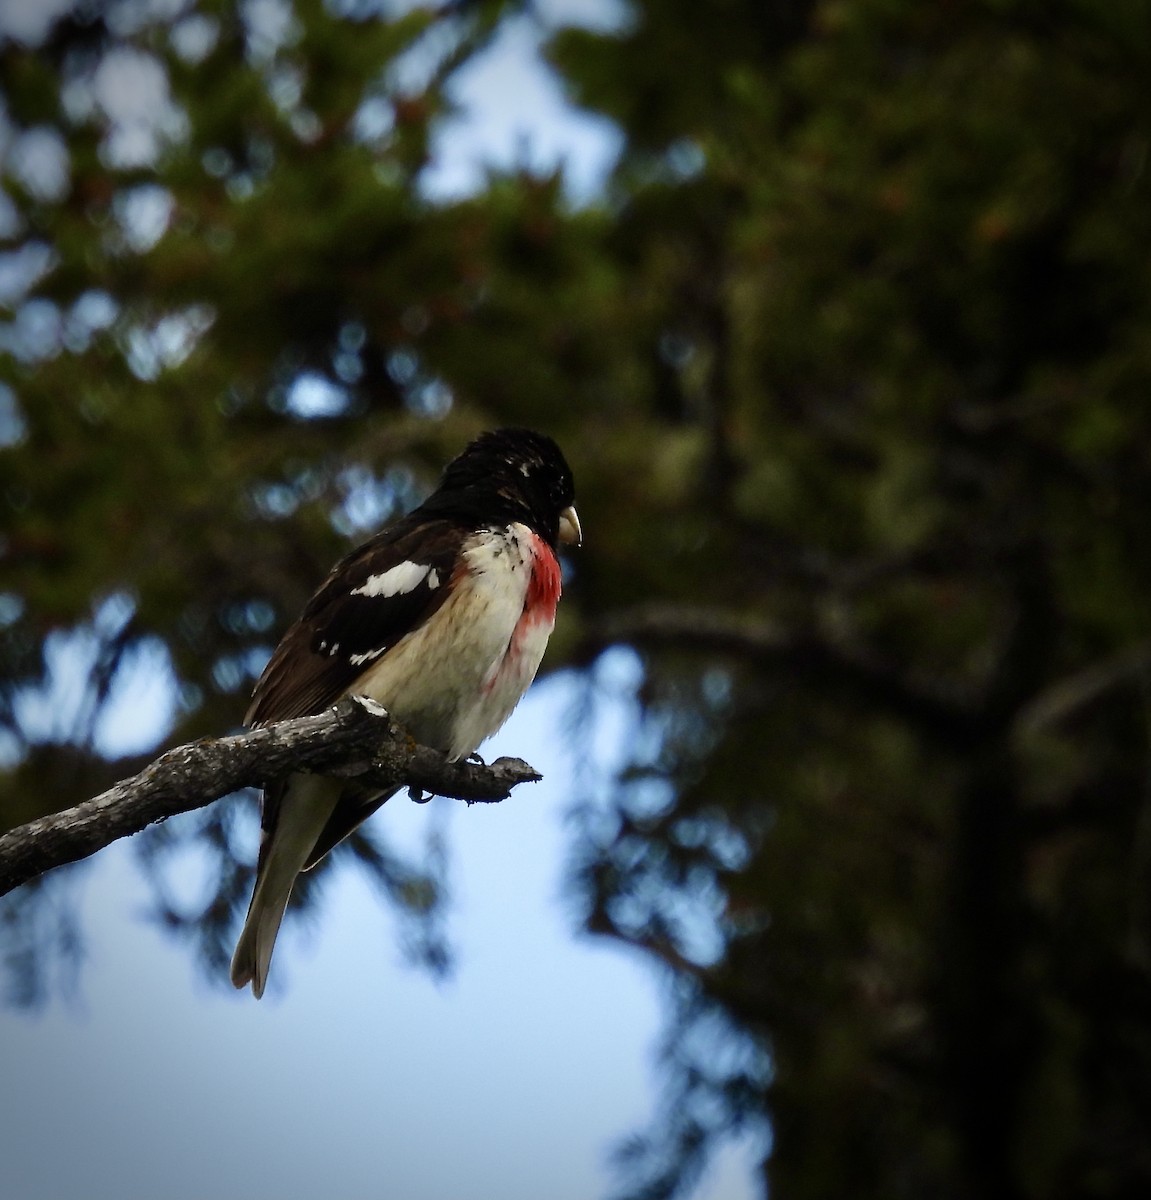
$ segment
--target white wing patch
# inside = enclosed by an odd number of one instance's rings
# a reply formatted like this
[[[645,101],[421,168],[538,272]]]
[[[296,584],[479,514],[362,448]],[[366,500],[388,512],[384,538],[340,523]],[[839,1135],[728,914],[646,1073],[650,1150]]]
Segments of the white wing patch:
[[[429,565],[409,561],[404,561],[379,574],[369,576],[363,585],[352,590],[351,594],[385,598],[413,591],[429,573]]]
[[[386,651],[389,647],[385,646],[380,648],[363,653],[350,655],[348,661],[353,666],[360,666],[366,662],[376,659]]]

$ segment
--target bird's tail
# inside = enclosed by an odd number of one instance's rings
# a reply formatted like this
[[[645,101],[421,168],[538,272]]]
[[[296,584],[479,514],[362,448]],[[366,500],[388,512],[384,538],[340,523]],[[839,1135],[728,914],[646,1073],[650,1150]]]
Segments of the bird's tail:
[[[308,860],[339,799],[342,787],[341,781],[301,774],[290,777],[280,799],[276,821],[261,849],[255,887],[244,926],[231,962],[231,981],[238,989],[250,984],[257,1000],[264,992],[275,942],[296,878]]]

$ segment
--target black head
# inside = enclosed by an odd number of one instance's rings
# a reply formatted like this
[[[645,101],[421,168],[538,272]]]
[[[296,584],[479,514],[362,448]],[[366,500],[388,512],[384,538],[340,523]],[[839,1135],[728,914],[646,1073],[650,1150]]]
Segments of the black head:
[[[580,530],[574,507],[574,486],[571,471],[560,449],[550,437],[527,429],[507,428],[482,434],[446,467],[439,487],[422,508],[432,513],[448,513],[504,522],[520,521],[530,527],[554,547],[559,542],[580,542]]]

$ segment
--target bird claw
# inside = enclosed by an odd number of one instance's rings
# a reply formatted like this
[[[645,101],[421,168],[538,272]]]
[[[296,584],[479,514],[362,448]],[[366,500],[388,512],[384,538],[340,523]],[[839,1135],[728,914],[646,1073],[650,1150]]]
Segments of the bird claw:
[[[409,799],[416,804],[427,804],[433,797],[433,793],[426,793],[420,788],[411,785],[408,790]]]

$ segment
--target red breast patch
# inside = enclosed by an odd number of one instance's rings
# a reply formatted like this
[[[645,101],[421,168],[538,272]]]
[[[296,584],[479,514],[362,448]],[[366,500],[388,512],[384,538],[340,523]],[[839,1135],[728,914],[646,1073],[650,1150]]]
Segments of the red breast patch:
[[[556,610],[561,591],[561,573],[558,561],[553,551],[541,538],[533,536],[532,543],[533,550],[531,572],[525,599],[523,621],[528,624],[543,622],[554,624]]]

